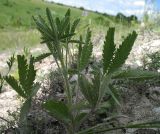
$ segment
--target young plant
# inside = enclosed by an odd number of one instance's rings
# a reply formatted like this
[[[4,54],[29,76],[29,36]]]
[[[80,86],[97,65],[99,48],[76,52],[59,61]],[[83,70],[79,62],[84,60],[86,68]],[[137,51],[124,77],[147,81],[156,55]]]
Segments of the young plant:
[[[119,105],[119,102],[116,97],[114,93],[113,80],[118,79],[129,79],[142,80],[151,78],[155,77],[159,77],[159,74],[151,72],[142,72],[138,70],[121,70],[121,67],[125,62],[129,54],[136,39],[137,35],[135,31],[130,34],[126,37],[118,49],[114,42],[114,38],[115,28],[109,28],[105,40],[102,53],[103,69],[95,69],[92,77],[88,79],[82,71],[88,66],[90,59],[92,55],[93,46],[91,40],[91,32],[88,28],[85,38],[80,36],[79,40],[73,40],[74,35],[76,35],[75,31],[78,23],[79,23],[79,18],[71,23],[70,16],[70,10],[68,10],[63,19],[53,18],[49,9],[47,7],[46,12],[48,21],[45,21],[40,15],[38,18],[34,18],[37,28],[40,32],[42,36],[42,43],[46,43],[47,46],[53,56],[55,61],[57,65],[60,70],[64,80],[66,97],[67,98],[66,103],[59,101],[54,100],[50,100],[44,103],[43,106],[48,112],[64,124],[65,127],[68,134],[74,134],[79,131],[81,124],[100,108],[103,98],[106,93],[112,96],[112,97]],[[76,63],[77,67],[70,72],[69,64],[70,57],[71,53],[71,43],[77,45],[77,59]],[[69,77],[71,72],[79,77],[78,78],[75,88],[73,89],[69,80]],[[82,94],[79,100],[79,91],[81,91]],[[86,129],[84,133],[88,132]],[[83,133],[82,131],[78,133]]]
[[[27,120],[27,116],[30,109],[33,96],[36,94],[40,86],[40,84],[38,83],[34,83],[35,78],[36,74],[36,71],[34,67],[34,58],[31,56],[29,61],[28,62],[24,55],[17,55],[18,69],[19,78],[17,81],[13,76],[9,75],[4,78],[6,81],[18,94],[20,96],[24,99],[24,102],[21,108],[19,120],[19,123],[20,133],[27,134],[29,133],[28,125]]]

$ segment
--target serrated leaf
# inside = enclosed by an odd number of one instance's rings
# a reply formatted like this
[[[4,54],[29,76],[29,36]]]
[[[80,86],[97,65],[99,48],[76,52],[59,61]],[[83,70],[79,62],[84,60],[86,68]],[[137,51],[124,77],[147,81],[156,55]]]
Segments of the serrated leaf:
[[[70,16],[65,16],[61,22],[61,30],[59,32],[59,39],[62,39],[62,37],[67,35],[69,33],[65,34],[65,32],[69,25],[70,28]]]
[[[25,89],[25,91],[28,95],[29,97],[31,94],[31,90],[33,87],[36,74],[36,70],[34,68],[34,59],[31,55],[30,60],[30,61],[27,73],[26,86],[24,89]]]
[[[28,68],[27,60],[24,55],[17,55],[18,69],[19,78],[20,84],[23,86],[21,87],[25,89],[26,87],[27,76],[28,70],[27,72]]]
[[[160,73],[149,71],[145,71],[137,69],[130,69],[128,70],[124,70],[119,72],[115,74],[114,74],[112,78],[115,79],[123,79],[138,80],[144,80],[156,78],[160,77]]]
[[[71,33],[74,33],[76,28],[80,21],[80,19],[76,19],[73,23],[71,27]]]
[[[115,53],[115,56],[110,67],[109,72],[113,72],[114,71],[123,65],[128,57],[128,55],[129,55],[133,45],[137,37],[137,34],[134,30],[133,33],[128,35],[127,38],[125,38],[123,42],[122,43],[122,44],[117,50]]]
[[[17,80],[13,77],[9,75],[10,76],[6,76],[5,79],[8,84],[22,97],[25,98],[27,97],[25,93],[19,84]]]
[[[43,107],[52,115],[56,117],[54,118],[58,118],[57,119],[62,121],[67,124],[70,122],[71,122],[71,114],[67,105],[66,105],[62,102],[57,101],[53,100],[49,100],[51,101],[47,101],[47,102],[43,104]]]
[[[59,32],[58,31],[62,30],[61,29],[61,22],[59,18],[57,16],[55,21],[56,21],[57,30],[59,36]]]
[[[55,34],[53,37],[53,31],[51,31],[51,30],[46,23],[44,19],[43,19],[40,15],[38,19],[37,19],[33,17],[34,20],[36,24],[37,28],[40,32],[45,38],[46,39],[49,41],[55,41],[56,37],[55,39]]]
[[[7,63],[9,70],[10,71],[12,67],[15,60],[14,54],[8,59]]]
[[[109,28],[109,29],[105,38],[105,40],[103,48],[103,55],[102,53],[103,59],[102,58],[103,62],[103,73],[106,73],[107,69],[108,70],[113,59],[114,54],[116,49],[115,47],[114,40],[114,36],[115,28]]]
[[[46,12],[48,20],[52,29],[52,32],[54,36],[56,39],[57,40],[58,39],[57,28],[54,21],[50,11],[49,8],[46,8]]]
[[[93,46],[91,42],[91,31],[88,29],[86,37],[85,43],[82,48],[80,56],[80,62],[79,67],[80,71],[84,69],[85,69],[88,64],[92,54]]]
[[[34,62],[38,62],[46,58],[51,55],[53,54],[51,53],[44,53],[42,54],[41,54],[34,58]]]

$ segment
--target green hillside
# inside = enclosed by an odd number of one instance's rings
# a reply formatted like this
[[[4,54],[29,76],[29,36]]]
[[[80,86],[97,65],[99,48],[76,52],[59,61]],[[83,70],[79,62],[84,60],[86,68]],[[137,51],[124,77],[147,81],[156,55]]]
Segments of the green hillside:
[[[83,10],[78,9],[61,5],[50,3],[44,2],[40,0],[1,0],[0,3],[0,27],[3,28],[12,26],[14,27],[23,26],[27,27],[31,27],[33,24],[32,16],[39,15],[44,15],[46,7],[50,7],[48,8],[52,9],[52,13],[56,16],[63,16],[67,9],[70,8],[71,8],[72,14],[72,16],[77,17],[82,17],[83,11]],[[101,21],[105,21],[106,20],[110,21],[109,18],[103,16],[93,12],[89,12],[87,16],[87,20],[92,19],[95,21],[98,19]],[[85,18],[84,16],[83,18]]]
[[[1,37],[0,44],[0,50],[4,50],[8,48],[14,48],[28,46],[32,46],[39,43],[40,42],[39,38],[39,34],[35,29],[35,25],[33,21],[32,16],[35,16],[40,15],[45,16],[45,11],[46,7],[48,7],[52,10],[52,14],[56,17],[57,16],[62,17],[68,8],[72,9],[71,10],[72,16],[78,18],[76,17],[81,18],[81,24],[82,24],[79,28],[81,31],[82,27],[84,27],[89,25],[90,26],[92,30],[96,32],[101,30],[106,31],[105,29],[106,29],[110,26],[118,27],[118,29],[123,29],[124,31],[124,24],[126,28],[126,24],[130,27],[132,27],[125,22],[121,23],[122,22],[117,22],[114,16],[111,16],[106,14],[102,14],[94,12],[89,11],[88,10],[86,15],[83,15],[84,12],[83,9],[79,9],[62,5],[59,4],[43,2],[42,0],[0,0],[0,39]]]

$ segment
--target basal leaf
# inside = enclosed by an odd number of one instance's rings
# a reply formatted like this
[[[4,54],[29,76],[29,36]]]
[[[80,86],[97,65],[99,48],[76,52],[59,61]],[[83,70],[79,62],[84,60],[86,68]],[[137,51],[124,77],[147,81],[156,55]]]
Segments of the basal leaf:
[[[52,115],[56,117],[54,118],[58,118],[57,119],[62,121],[67,124],[70,122],[71,122],[71,117],[72,119],[71,114],[67,105],[62,102],[57,101],[53,100],[49,100],[51,101],[47,101],[47,102],[43,104],[43,107]]]
[[[93,87],[95,86],[91,85],[93,84],[89,82],[85,77],[85,76],[82,75],[79,80],[80,84],[80,89],[82,93],[89,103],[90,105],[94,107],[94,105],[95,107],[99,98],[99,88],[97,89]]]

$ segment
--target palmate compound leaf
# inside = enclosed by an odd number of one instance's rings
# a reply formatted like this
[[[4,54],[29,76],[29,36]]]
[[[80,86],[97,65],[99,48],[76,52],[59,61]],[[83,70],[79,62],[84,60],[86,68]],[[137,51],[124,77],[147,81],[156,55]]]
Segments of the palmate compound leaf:
[[[129,55],[133,45],[137,37],[137,34],[134,30],[131,35],[130,33],[127,37],[126,37],[122,43],[122,45],[116,50],[114,58],[112,61],[112,64],[110,66],[109,73],[112,72],[113,72],[122,66],[125,62],[128,57],[128,55]]]
[[[115,47],[114,40],[114,36],[115,28],[109,28],[109,29],[105,38],[105,40],[103,48],[103,55],[102,53],[103,59],[103,73],[106,73],[106,70],[107,72],[113,59],[114,54],[116,49]]]
[[[145,80],[149,79],[160,78],[160,73],[151,71],[145,71],[138,69],[131,69],[127,70],[123,70],[116,73],[111,77],[114,79],[125,79],[136,80],[140,81],[138,80]]]
[[[61,42],[63,43],[65,39],[71,39],[72,36],[75,35],[73,32],[75,29],[78,22],[76,20],[73,24],[73,27],[70,28],[70,10],[68,10],[65,16],[61,19],[58,18],[58,17],[54,19],[52,15],[50,10],[47,7],[46,11],[48,23],[40,16],[37,18],[33,17],[34,20],[36,24],[37,28],[40,32],[42,36],[41,38],[42,40],[41,44],[42,43],[57,45]],[[65,33],[66,29],[67,29],[69,28],[70,33]]]
[[[91,42],[91,31],[88,29],[85,41],[85,43],[82,48],[80,56],[80,62],[79,67],[80,71],[81,71],[86,68],[86,67],[88,64],[92,54],[93,46]]]
[[[48,25],[44,19],[40,16],[37,18],[33,17],[34,20],[36,24],[37,28],[40,32],[42,36],[43,42],[45,43],[49,41],[51,42],[52,41],[58,42],[56,40],[56,38],[57,40],[56,35],[55,36],[53,32],[48,26]]]
[[[71,122],[72,116],[67,105],[62,102],[54,100],[50,100],[46,102],[43,104],[43,107],[53,116],[59,120],[60,120],[65,123],[67,124]]]

